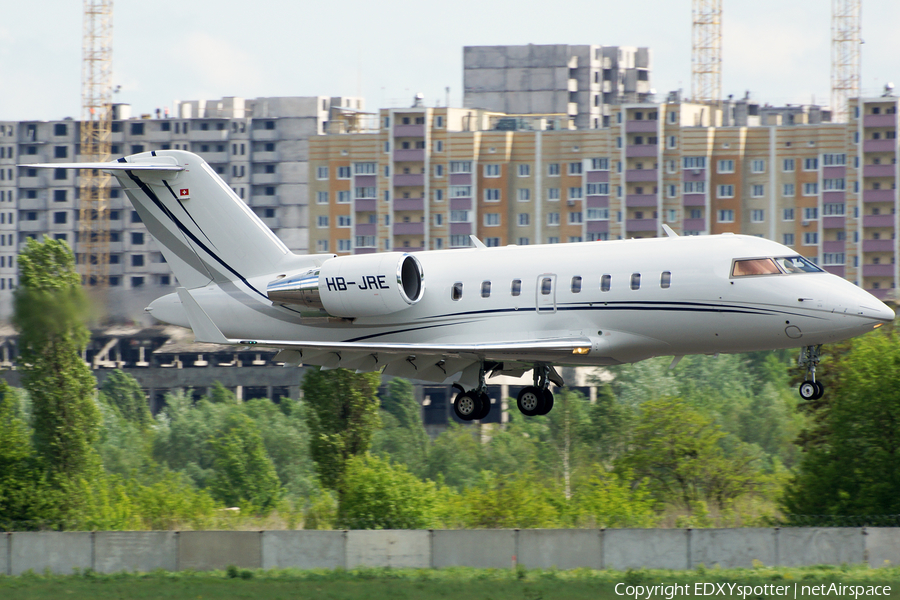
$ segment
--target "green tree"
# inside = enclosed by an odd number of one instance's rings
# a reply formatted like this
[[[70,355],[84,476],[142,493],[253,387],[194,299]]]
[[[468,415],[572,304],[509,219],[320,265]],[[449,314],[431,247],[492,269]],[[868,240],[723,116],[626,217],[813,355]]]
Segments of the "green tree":
[[[142,427],[148,427],[152,419],[146,397],[138,381],[118,368],[109,374],[100,387],[101,398],[116,409],[123,418]]]
[[[429,447],[429,439],[422,422],[420,405],[415,398],[413,385],[406,379],[394,378],[389,383],[387,392],[381,399],[381,417],[382,427],[373,434],[371,450],[373,454],[384,457],[389,457],[392,461],[405,464],[410,471],[418,476],[423,476],[426,468],[427,454]]]
[[[213,497],[230,506],[239,505],[251,505],[256,508],[266,511],[272,508],[282,495],[282,489],[274,465],[266,452],[259,429],[251,419],[243,414],[235,412],[228,416],[222,428],[210,441],[214,454],[214,474],[210,483],[210,491]]]
[[[606,470],[603,466],[596,464],[590,474],[576,485],[572,510],[575,514],[574,524],[581,527],[622,528],[642,528],[653,527],[657,520],[654,510],[654,502],[644,482],[631,483],[633,476],[626,470],[621,478],[617,473]]]
[[[428,453],[426,473],[427,478],[447,485],[458,490],[471,485],[477,482],[479,474],[485,463],[484,452],[482,445],[476,437],[472,428],[452,424],[434,440]]]
[[[306,373],[302,385],[305,406],[304,411],[310,436],[310,452],[322,485],[340,493],[341,485],[347,462],[351,457],[363,454],[369,449],[372,435],[379,425],[379,405],[377,393],[380,377],[379,373],[356,374],[345,369],[329,370],[311,370]]]
[[[803,451],[797,474],[785,492],[784,511],[796,515],[892,515],[900,513],[900,415],[900,379],[896,375],[900,369],[900,338],[894,325],[851,341],[844,351],[834,354],[829,365],[829,389],[821,400],[802,404],[811,418],[802,439]]]
[[[755,457],[745,450],[732,457],[727,456],[720,445],[725,433],[708,418],[679,398],[664,398],[645,402],[642,406],[632,441],[632,449],[621,457],[618,466],[633,472],[635,477],[647,480],[649,488],[659,501],[679,503],[689,510],[700,500],[711,500],[722,506],[727,501],[752,490],[756,484]]]
[[[581,393],[565,389],[561,389],[556,395],[554,407],[546,419],[551,447],[555,450],[558,459],[559,469],[563,479],[563,489],[564,497],[569,500],[572,494],[572,473],[575,468],[576,457],[582,449],[582,444],[589,421],[588,414],[588,403]]]
[[[86,303],[71,251],[65,242],[47,239],[42,244],[30,239],[19,257],[20,281],[15,294],[13,322],[19,331],[20,362],[23,374],[23,384],[31,396],[35,449],[49,473],[50,479],[59,487],[98,474],[99,458],[94,446],[97,441],[101,418],[95,399],[96,381],[81,357],[89,338],[89,332],[84,323]],[[73,491],[64,495],[66,505],[73,506],[81,497]]]
[[[434,482],[423,482],[413,475],[402,465],[393,465],[377,457],[368,454],[348,458],[343,481],[343,489],[339,503],[338,520],[339,527],[350,529],[426,529],[434,526],[434,512],[436,499]]]

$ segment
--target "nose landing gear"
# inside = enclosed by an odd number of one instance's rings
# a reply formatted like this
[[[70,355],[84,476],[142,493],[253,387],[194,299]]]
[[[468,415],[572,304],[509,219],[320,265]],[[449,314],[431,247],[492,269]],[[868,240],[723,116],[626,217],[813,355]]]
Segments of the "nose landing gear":
[[[805,400],[815,400],[821,398],[824,393],[824,387],[821,383],[816,381],[815,375],[817,366],[820,360],[821,345],[815,346],[807,346],[802,348],[798,361],[799,366],[807,368],[807,379],[799,386],[799,394]]]

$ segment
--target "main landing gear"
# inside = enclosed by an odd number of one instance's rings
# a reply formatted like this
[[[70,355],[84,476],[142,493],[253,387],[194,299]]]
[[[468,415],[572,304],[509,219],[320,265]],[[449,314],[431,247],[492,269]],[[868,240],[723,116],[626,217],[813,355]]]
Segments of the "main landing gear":
[[[807,346],[802,348],[798,361],[799,366],[807,368],[807,379],[799,386],[799,394],[805,400],[815,400],[821,398],[824,393],[824,387],[821,383],[816,381],[816,369],[820,359],[821,344],[816,346]]]
[[[554,399],[553,395],[549,390],[549,377],[552,368],[547,365],[536,365],[534,369],[534,385],[523,388],[519,393],[517,399],[517,405],[521,413],[526,416],[536,416],[548,414],[552,408],[554,403]]]
[[[490,398],[486,392],[487,388],[485,381],[485,373],[484,364],[482,363],[479,373],[479,382],[478,387],[474,390],[466,391],[457,385],[461,391],[456,397],[453,406],[454,412],[458,418],[464,421],[479,420],[483,420],[489,415],[491,408],[491,403]]]

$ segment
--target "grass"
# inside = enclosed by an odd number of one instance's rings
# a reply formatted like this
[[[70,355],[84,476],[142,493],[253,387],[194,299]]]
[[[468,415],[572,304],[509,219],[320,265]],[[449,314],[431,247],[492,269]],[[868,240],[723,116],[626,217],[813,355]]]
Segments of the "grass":
[[[517,569],[513,570],[459,568],[437,569],[379,569],[365,568],[349,570],[249,570],[232,567],[225,571],[199,572],[171,572],[100,574],[90,571],[66,576],[28,573],[15,577],[0,576],[0,598],[12,600],[51,599],[91,600],[124,599],[220,600],[241,599],[263,600],[270,599],[299,600],[308,598],[351,599],[486,599],[547,600],[556,599],[627,600],[628,596],[616,595],[615,584],[637,585],[688,584],[692,591],[694,583],[735,583],[746,585],[814,585],[835,583],[866,586],[887,584],[892,586],[891,596],[879,596],[878,600],[900,599],[900,568],[870,569],[864,566],[794,568],[762,567],[747,569],[723,569],[699,567],[692,571],[651,570],[595,571],[584,569],[570,571]],[[666,594],[655,594],[652,598],[664,600]],[[762,596],[752,595],[747,598],[755,600]]]

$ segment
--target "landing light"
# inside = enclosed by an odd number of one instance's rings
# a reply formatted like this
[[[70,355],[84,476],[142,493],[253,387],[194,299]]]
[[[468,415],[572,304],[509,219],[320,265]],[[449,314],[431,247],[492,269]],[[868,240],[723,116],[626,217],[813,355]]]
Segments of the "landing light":
[[[880,323],[875,325],[874,324],[873,329],[876,329],[882,326],[884,324]]]
[[[587,347],[579,347],[573,349],[572,353],[576,355],[585,355],[589,353],[591,348]]]

